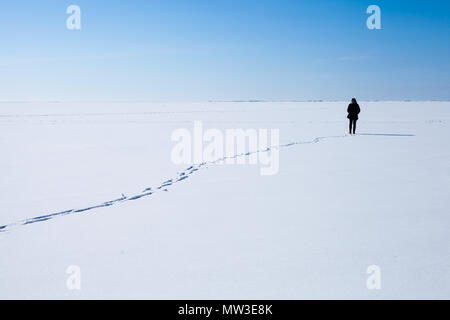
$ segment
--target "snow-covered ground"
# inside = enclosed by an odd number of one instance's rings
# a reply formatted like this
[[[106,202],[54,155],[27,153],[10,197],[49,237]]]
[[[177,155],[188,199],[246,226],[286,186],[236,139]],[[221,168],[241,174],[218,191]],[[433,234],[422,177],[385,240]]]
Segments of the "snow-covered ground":
[[[258,299],[344,298],[369,299],[450,298],[450,213],[449,209],[450,169],[450,102],[360,102],[362,110],[356,136],[347,135],[346,102],[251,102],[161,103],[0,103],[0,200],[0,290],[0,298],[53,298]],[[260,175],[260,165],[207,165],[187,169],[190,165],[175,165],[171,160],[171,135],[177,127],[192,130],[195,119],[202,121],[204,128],[280,129],[279,172],[274,175]],[[378,265],[381,272],[381,290],[370,290],[366,287],[367,267]],[[79,265],[81,273],[81,290],[68,290],[66,268]]]

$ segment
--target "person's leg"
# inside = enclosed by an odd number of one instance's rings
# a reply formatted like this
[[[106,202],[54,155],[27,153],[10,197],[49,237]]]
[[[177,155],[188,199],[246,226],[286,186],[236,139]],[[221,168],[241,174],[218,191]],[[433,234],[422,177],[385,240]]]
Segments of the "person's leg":
[[[352,119],[349,119],[349,134],[353,133],[352,132]]]
[[[353,123],[353,134],[355,134],[356,129],[356,125],[357,121],[356,118]]]

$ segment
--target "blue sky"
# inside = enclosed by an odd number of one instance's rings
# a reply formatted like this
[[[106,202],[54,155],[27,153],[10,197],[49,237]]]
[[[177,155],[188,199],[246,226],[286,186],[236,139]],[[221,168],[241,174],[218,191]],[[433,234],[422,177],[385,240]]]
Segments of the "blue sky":
[[[169,101],[235,100],[263,99],[268,100],[347,100],[354,95],[357,99],[404,100],[450,100],[450,1],[380,0],[369,1],[345,0],[302,1],[298,0],[175,0],[120,1],[78,0],[28,1],[16,0],[0,4],[0,101],[58,100]],[[375,3],[381,8],[382,30],[369,30],[366,26],[366,7]],[[81,9],[81,30],[67,30],[66,25],[66,7],[76,3]]]

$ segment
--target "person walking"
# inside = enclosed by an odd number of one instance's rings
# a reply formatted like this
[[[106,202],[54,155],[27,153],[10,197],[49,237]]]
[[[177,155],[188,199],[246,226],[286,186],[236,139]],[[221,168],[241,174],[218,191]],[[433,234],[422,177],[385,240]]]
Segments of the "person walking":
[[[356,131],[356,123],[358,119],[358,115],[360,112],[360,108],[355,98],[352,98],[352,100],[347,109],[348,114],[347,118],[349,119],[349,134],[352,134],[352,130],[354,135]]]

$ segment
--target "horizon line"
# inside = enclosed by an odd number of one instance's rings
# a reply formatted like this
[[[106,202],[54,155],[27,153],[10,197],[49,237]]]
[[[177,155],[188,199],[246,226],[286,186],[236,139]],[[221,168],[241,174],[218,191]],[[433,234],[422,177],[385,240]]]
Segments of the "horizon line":
[[[208,99],[210,100],[3,100],[5,101],[0,100],[0,103],[97,103],[101,103],[105,102],[110,103],[202,103],[206,102],[215,103],[221,102],[240,103],[254,103],[277,102],[341,102],[350,101],[351,99],[344,100],[342,99],[309,99],[305,100],[289,99],[252,99],[244,100],[246,99],[230,100],[214,100]],[[357,101],[370,102],[450,102],[450,99],[375,99],[362,99]]]

